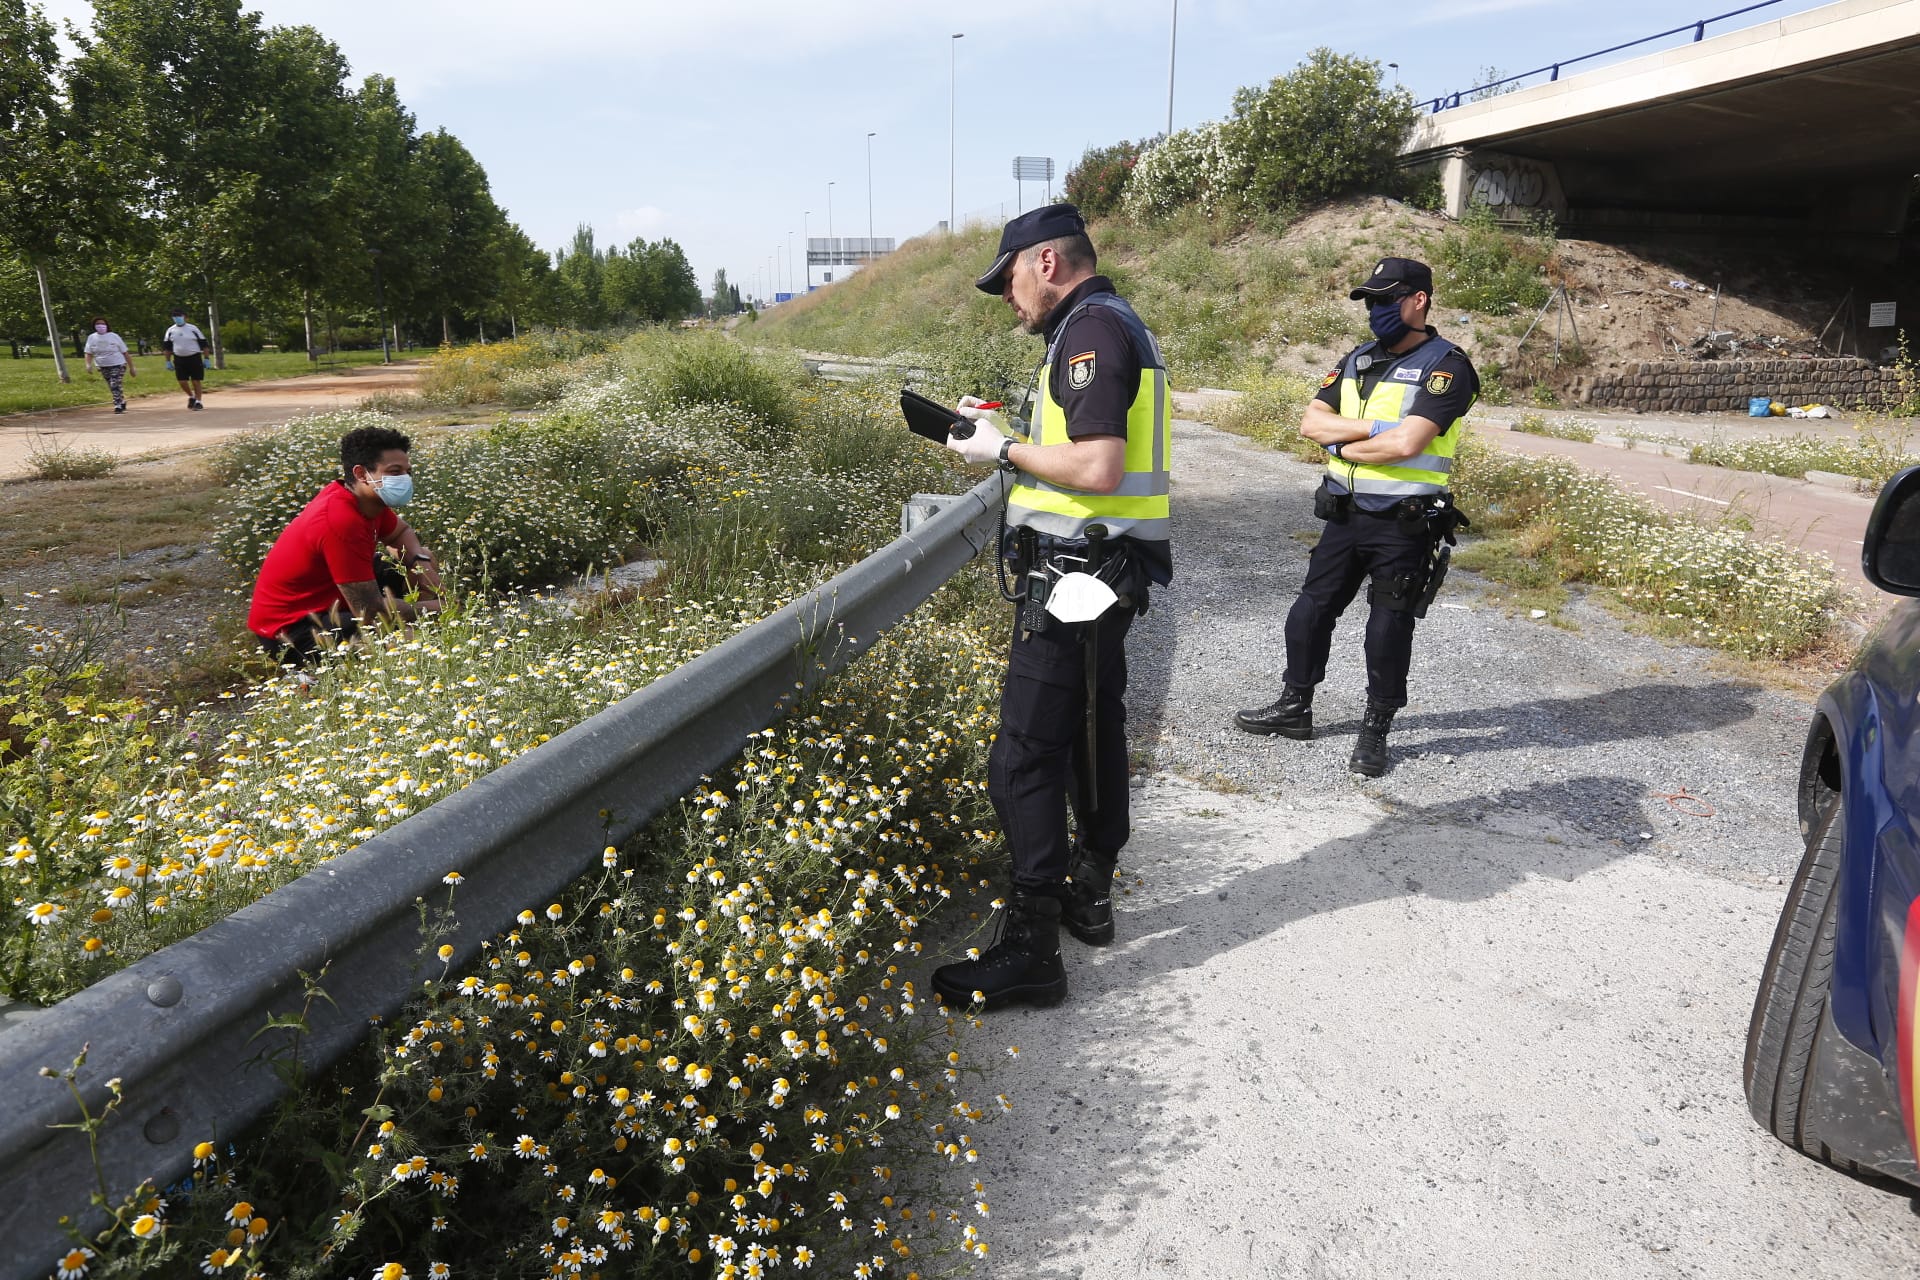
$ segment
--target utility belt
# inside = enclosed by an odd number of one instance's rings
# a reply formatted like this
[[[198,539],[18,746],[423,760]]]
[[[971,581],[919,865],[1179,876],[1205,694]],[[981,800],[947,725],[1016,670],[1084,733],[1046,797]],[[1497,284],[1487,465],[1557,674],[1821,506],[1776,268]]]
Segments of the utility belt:
[[[1412,612],[1416,618],[1424,618],[1447,574],[1457,533],[1470,527],[1470,520],[1458,509],[1449,493],[1410,495],[1379,511],[1359,507],[1350,493],[1334,493],[1324,476],[1315,495],[1315,516],[1336,523],[1345,523],[1353,514],[1396,523],[1405,536],[1430,540],[1428,554],[1421,570],[1397,575],[1390,581],[1375,580],[1369,587],[1369,603],[1388,609]]]
[[[1057,580],[1070,573],[1085,572],[1097,578],[1113,590],[1117,598],[1113,607],[1144,613],[1147,607],[1148,581],[1127,538],[1065,539],[1023,527],[1010,530],[1009,556],[1019,588],[1014,598],[1019,602],[1019,629],[1033,633],[1064,625],[1046,611],[1047,601]]]
[[[1425,535],[1453,543],[1457,529],[1469,527],[1469,522],[1456,506],[1450,493],[1409,495],[1384,508],[1376,509],[1361,507],[1351,492],[1334,492],[1327,477],[1323,476],[1314,496],[1314,516],[1335,523],[1344,523],[1353,515],[1395,522],[1410,536]]]

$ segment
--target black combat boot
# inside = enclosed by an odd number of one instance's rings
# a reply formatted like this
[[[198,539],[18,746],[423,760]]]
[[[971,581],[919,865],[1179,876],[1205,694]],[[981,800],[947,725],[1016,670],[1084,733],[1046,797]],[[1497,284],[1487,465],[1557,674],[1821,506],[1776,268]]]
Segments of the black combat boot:
[[[962,1010],[978,1005],[988,1010],[1019,1002],[1045,1007],[1060,1004],[1068,991],[1059,946],[1060,900],[1045,894],[1015,891],[1001,918],[998,939],[977,958],[938,967],[931,978],[934,989],[951,1009]]]
[[[1114,938],[1114,920],[1110,897],[1117,859],[1107,859],[1096,852],[1078,847],[1070,869],[1069,895],[1063,911],[1063,922],[1074,937],[1087,945],[1102,946],[1109,944]]]
[[[1239,710],[1234,717],[1236,726],[1249,733],[1268,735],[1277,734],[1291,739],[1307,740],[1313,737],[1311,702],[1313,689],[1286,685],[1279,699],[1264,708]]]
[[[1358,738],[1349,762],[1350,771],[1372,777],[1379,777],[1385,772],[1388,762],[1388,752],[1386,740],[1396,709],[1369,699],[1367,704]]]

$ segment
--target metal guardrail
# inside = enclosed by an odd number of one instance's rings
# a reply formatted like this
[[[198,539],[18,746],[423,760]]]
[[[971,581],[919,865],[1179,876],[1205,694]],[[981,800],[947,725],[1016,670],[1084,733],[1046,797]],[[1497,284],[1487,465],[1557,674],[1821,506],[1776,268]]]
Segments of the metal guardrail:
[[[283,1088],[274,1071],[248,1062],[284,1033],[256,1037],[272,1015],[297,1013],[305,1002],[302,973],[317,974],[333,1003],[315,1002],[300,1057],[313,1069],[332,1063],[363,1039],[371,1017],[392,1015],[439,965],[421,966],[416,903],[444,901],[443,876],[460,871],[453,964],[465,963],[521,909],[543,905],[599,862],[603,846],[625,838],[743,748],[748,735],[780,717],[806,689],[847,664],[930,595],[990,541],[999,504],[996,475],[898,539],[820,587],[595,716],[198,934],[161,950],[0,1034],[0,1277],[41,1280],[67,1245],[56,1220],[64,1214],[82,1219],[98,1182],[84,1135],[49,1127],[79,1121],[78,1104],[58,1081],[37,1078],[41,1067],[65,1069],[85,1043],[91,1045],[79,1090],[95,1115],[107,1103],[107,1080],[121,1079],[125,1102],[97,1141],[101,1172],[116,1196],[149,1177],[164,1185],[188,1171],[196,1142],[231,1137],[267,1109]]]
[[[1419,108],[1431,114],[1459,107],[1466,101],[1476,100],[1472,95],[1483,94],[1546,72],[1550,82],[1558,81],[1562,69],[1597,58],[1691,31],[1693,43],[1701,42],[1709,25],[1780,3],[1784,0],[1762,0],[1743,8],[1693,22],[1659,33],[1504,78],[1420,103]]]

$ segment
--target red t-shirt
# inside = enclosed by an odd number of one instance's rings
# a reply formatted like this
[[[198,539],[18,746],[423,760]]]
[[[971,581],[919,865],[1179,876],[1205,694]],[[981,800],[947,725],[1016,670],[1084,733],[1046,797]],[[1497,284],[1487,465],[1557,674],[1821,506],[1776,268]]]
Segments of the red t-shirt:
[[[323,613],[342,600],[337,584],[374,581],[377,541],[391,535],[400,519],[391,509],[383,509],[375,519],[362,514],[353,491],[337,480],[321,491],[289,524],[267,554],[256,583],[248,619],[249,630],[269,640],[287,626],[311,613]]]

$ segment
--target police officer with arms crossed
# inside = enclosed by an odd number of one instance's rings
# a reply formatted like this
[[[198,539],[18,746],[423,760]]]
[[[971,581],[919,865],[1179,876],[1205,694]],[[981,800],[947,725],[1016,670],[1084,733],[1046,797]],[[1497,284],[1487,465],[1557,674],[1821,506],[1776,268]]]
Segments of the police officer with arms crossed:
[[[1478,377],[1465,353],[1427,324],[1434,283],[1429,267],[1411,259],[1386,257],[1349,297],[1367,302],[1374,339],[1353,350],[1328,373],[1300,423],[1302,434],[1326,448],[1326,468],[1314,510],[1327,524],[1285,625],[1287,661],[1280,698],[1265,707],[1238,711],[1234,723],[1251,733],[1309,740],[1313,734],[1311,704],[1315,687],[1323,680],[1335,624],[1366,577],[1372,577],[1365,641],[1368,694],[1361,730],[1348,765],[1353,772],[1379,777],[1388,765],[1386,738],[1395,712],[1405,705],[1414,629],[1445,570],[1439,547],[1465,522],[1453,505],[1447,486],[1465,415],[1478,395]]]
[[[1012,890],[995,943],[978,956],[936,969],[933,987],[950,1006],[1058,1003],[1067,993],[1058,935],[1062,923],[1081,941],[1102,946],[1114,937],[1110,894],[1115,865],[1130,832],[1124,641],[1135,614],[1147,608],[1149,584],[1170,582],[1169,491],[1169,400],[1164,363],[1153,335],[1097,268],[1095,253],[1079,211],[1065,203],[1043,206],[1006,224],[996,259],[975,284],[1007,301],[1024,329],[1047,342],[1030,437],[1009,437],[1002,417],[966,396],[959,411],[977,424],[972,436],[947,443],[970,462],[997,462],[1013,475],[1005,518],[1015,578],[1031,596],[1056,571],[1092,571],[1118,597],[1090,622],[1061,622],[1027,599],[1016,618],[997,734],[989,757],[989,791],[1010,850]],[[1068,802],[1071,797],[1077,835],[1069,839]]]

